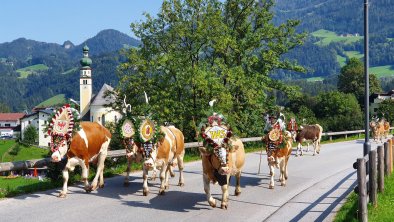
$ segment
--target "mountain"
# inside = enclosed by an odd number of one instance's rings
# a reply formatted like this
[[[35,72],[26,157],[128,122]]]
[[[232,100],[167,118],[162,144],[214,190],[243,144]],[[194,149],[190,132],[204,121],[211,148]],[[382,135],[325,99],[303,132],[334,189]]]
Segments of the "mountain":
[[[71,53],[75,56],[79,56],[82,49],[85,44],[90,48],[89,54],[93,56],[98,55],[109,52],[116,51],[122,48],[127,47],[135,47],[140,45],[140,42],[137,40],[128,36],[128,35],[112,29],[108,29],[100,32],[94,37],[87,40],[81,44],[73,48]]]
[[[364,1],[360,0],[277,0],[274,9],[275,16],[274,20],[277,25],[284,22],[288,19],[296,19],[302,21],[298,29],[312,32],[321,29],[333,31],[339,34],[352,33],[363,33],[363,26]],[[378,35],[383,35],[389,38],[394,38],[394,23],[392,22],[394,19],[394,5],[392,0],[369,0],[369,25],[370,33]]]
[[[114,87],[118,84],[118,78],[116,74],[116,67],[125,59],[119,54],[119,50],[126,47],[139,47],[139,41],[130,37],[125,34],[115,30],[103,30],[93,37],[78,45],[74,45],[71,41],[65,41],[62,45],[58,44],[41,42],[20,38],[14,41],[0,44],[0,101],[11,109],[11,111],[19,111],[30,110],[38,104],[58,94],[65,94],[65,98],[73,98],[79,101],[79,70],[80,66],[79,61],[82,56],[82,48],[86,43],[90,49],[89,56],[93,61],[92,65],[93,73],[93,93],[97,92],[105,82]],[[39,69],[36,67],[45,67],[45,69]],[[23,75],[21,73],[25,71]]]

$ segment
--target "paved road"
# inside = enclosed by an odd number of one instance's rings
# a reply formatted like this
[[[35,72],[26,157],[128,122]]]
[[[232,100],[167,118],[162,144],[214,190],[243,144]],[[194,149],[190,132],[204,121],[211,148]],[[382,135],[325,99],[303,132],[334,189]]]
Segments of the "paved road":
[[[268,189],[268,169],[264,154],[263,158],[261,175],[257,174],[259,159],[259,153],[253,153],[247,154],[247,159],[241,179],[242,193],[239,197],[234,196],[234,180],[230,189],[229,209],[212,208],[208,205],[203,189],[201,166],[201,161],[189,163],[185,165],[185,187],[174,186],[179,181],[177,177],[170,179],[170,188],[164,196],[158,196],[159,180],[150,183],[151,193],[146,197],[142,195],[141,171],[134,173],[129,187],[123,187],[123,177],[115,177],[106,179],[106,187],[90,194],[86,194],[80,186],[72,186],[66,199],[57,198],[58,190],[52,190],[8,199],[0,201],[0,221],[10,222],[15,221],[54,221],[58,222],[63,221],[170,221],[227,221],[331,221],[347,194],[351,192],[355,184],[356,176],[356,171],[352,169],[352,164],[357,158],[362,156],[363,148],[363,140],[354,141],[329,144],[324,144],[320,155],[314,157],[311,152],[302,157],[291,157],[289,163],[289,179],[286,187],[281,187],[278,181],[274,190]],[[219,186],[210,186],[215,199],[221,198]],[[376,143],[371,145],[376,148]]]

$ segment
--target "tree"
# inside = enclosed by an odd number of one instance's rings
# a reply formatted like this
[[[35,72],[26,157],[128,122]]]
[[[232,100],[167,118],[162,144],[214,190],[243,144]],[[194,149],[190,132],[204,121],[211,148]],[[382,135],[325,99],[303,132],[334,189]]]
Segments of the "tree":
[[[357,101],[356,97],[352,94],[347,94],[336,91],[332,91],[334,92],[323,93],[317,96],[318,104],[315,108],[314,112],[318,118],[322,121],[323,129],[326,131],[333,131],[354,130],[362,128],[363,124],[363,115],[360,106]]]
[[[194,133],[195,127],[201,120],[207,116],[208,102],[213,99],[218,100],[214,108],[216,112],[221,112],[226,115],[233,128],[239,132],[243,132],[242,136],[261,133],[263,124],[262,114],[274,106],[275,98],[268,98],[267,93],[275,89],[283,91],[292,96],[297,94],[293,87],[287,86],[270,78],[268,74],[275,69],[302,70],[297,64],[281,59],[283,54],[302,43],[303,35],[295,33],[295,28],[299,22],[292,20],[278,26],[272,24],[272,1],[238,0],[227,1],[211,0],[165,0],[156,18],[146,14],[146,21],[130,24],[135,36],[141,39],[142,44],[141,48],[130,48],[126,53],[128,61],[122,64],[119,69],[120,79],[118,109],[125,95],[128,95],[127,100],[134,108],[134,115],[140,115],[144,112],[154,113],[158,119],[169,121],[176,124],[184,133],[189,140]],[[149,107],[144,106],[144,90],[150,97]]]
[[[363,64],[359,59],[355,58],[351,58],[343,68],[342,66],[341,72],[338,78],[338,90],[344,93],[351,93],[355,95],[359,103],[363,106],[364,102],[365,87],[364,74],[364,68]],[[369,74],[369,85],[370,95],[375,92],[376,93],[381,92],[380,83],[378,79],[375,74]]]
[[[390,100],[385,100],[381,103],[379,105],[379,109],[378,107],[377,113],[384,114],[383,116],[386,120],[390,122],[391,126],[394,122],[394,101],[389,99]]]
[[[4,103],[0,103],[0,113],[7,113],[11,112],[9,107],[5,104]]]
[[[24,138],[23,142],[27,144],[35,144],[38,137],[38,133],[36,129],[33,125],[28,125],[30,126],[27,126],[25,130],[23,136],[24,134]]]

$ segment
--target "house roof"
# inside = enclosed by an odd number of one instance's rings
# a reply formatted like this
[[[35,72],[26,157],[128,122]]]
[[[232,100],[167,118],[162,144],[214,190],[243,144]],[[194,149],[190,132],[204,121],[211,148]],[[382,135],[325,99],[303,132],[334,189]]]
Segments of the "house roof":
[[[16,121],[25,116],[27,114],[23,113],[0,113],[0,121]]]
[[[111,103],[115,102],[115,96],[111,95],[112,96],[105,97],[106,90],[107,91],[113,91],[113,88],[110,86],[106,84],[104,84],[100,90],[95,97],[94,96],[92,103],[91,101],[91,106],[101,106],[108,105]]]

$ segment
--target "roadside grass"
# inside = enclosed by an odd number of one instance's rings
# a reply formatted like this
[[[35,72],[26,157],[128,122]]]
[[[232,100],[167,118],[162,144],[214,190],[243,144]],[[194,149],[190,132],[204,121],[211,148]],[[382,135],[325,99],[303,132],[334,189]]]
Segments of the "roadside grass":
[[[58,183],[54,183],[52,182],[48,179],[44,179],[43,181],[39,181],[39,180],[35,178],[27,179],[23,177],[10,178],[4,177],[0,177],[0,198],[9,197],[11,197],[28,193],[32,193],[34,192],[46,190],[58,187],[62,184]]]
[[[368,221],[373,221],[380,222],[385,221],[390,222],[388,221],[393,221],[394,215],[393,207],[394,203],[394,175],[385,177],[384,189],[384,193],[378,193],[377,206],[375,209],[369,202],[368,207]],[[352,192],[345,203],[338,212],[333,222],[347,222],[352,221],[357,222],[358,199],[358,195]]]
[[[30,74],[37,73],[39,71],[44,71],[49,69],[49,67],[43,64],[38,64],[34,65],[20,69],[19,69],[15,71],[20,73],[20,77],[18,78],[27,78]]]

